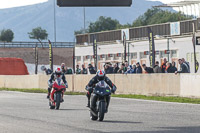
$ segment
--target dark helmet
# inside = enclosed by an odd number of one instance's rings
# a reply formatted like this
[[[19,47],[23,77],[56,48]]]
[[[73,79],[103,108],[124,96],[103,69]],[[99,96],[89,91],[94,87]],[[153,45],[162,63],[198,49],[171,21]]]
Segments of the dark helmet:
[[[44,71],[46,70],[46,67],[45,66],[41,66],[41,70]]]
[[[97,73],[97,77],[99,81],[104,80],[105,76],[105,72],[102,70],[98,70]]]
[[[62,73],[60,68],[57,68],[55,71],[56,76],[59,77],[60,77]]]

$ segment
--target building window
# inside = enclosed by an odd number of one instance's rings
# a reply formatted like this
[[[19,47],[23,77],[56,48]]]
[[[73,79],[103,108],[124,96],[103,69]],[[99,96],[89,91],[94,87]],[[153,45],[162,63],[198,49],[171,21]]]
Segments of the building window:
[[[140,59],[144,59],[147,58],[147,55],[144,55],[144,52],[140,52]]]
[[[164,58],[168,57],[168,54],[165,54],[165,51],[160,51],[160,58]]]
[[[76,59],[77,61],[81,61],[81,56],[77,56]]]
[[[177,50],[171,50],[171,57],[174,58],[178,57],[177,52]]]
[[[109,54],[107,55],[106,56],[106,60],[111,60],[111,57],[115,56],[113,54]]]
[[[116,53],[118,54],[114,54],[114,60],[118,60],[120,56],[121,58],[122,54],[120,53]]]
[[[136,53],[131,53],[131,59],[137,59],[137,53],[135,52]]]
[[[90,61],[93,61],[94,59],[94,55],[91,55],[90,57]]]
[[[86,55],[88,56],[84,56],[84,61],[88,61],[89,58],[90,60],[90,55]]]
[[[102,59],[100,55],[98,55],[97,58],[99,60],[103,60],[103,57]]]
[[[191,53],[187,53],[186,56],[186,61],[192,62],[191,61]]]

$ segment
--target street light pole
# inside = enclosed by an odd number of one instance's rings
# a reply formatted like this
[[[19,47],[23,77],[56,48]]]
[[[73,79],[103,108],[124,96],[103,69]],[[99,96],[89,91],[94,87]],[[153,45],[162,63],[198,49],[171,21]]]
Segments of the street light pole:
[[[83,7],[84,19],[84,33],[86,33],[86,29],[85,16],[85,7]]]
[[[169,40],[171,38],[167,38],[167,52],[169,52]],[[169,53],[168,54],[168,63],[169,61]]]
[[[56,40],[57,42],[56,35],[56,6],[55,2],[57,2],[53,0],[54,4],[54,38],[55,44],[56,46]]]
[[[130,43],[128,43],[128,64],[130,64],[130,61],[129,63],[130,59]]]

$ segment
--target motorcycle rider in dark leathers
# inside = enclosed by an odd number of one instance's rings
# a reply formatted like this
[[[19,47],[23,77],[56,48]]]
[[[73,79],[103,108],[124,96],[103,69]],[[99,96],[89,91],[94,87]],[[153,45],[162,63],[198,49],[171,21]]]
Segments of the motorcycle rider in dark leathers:
[[[87,107],[90,107],[90,100],[91,94],[93,91],[93,89],[98,82],[103,80],[110,86],[112,94],[113,92],[114,94],[117,88],[116,87],[108,77],[106,76],[104,71],[102,70],[98,70],[97,74],[96,75],[96,76],[91,79],[86,87],[87,92],[88,91],[86,95],[88,99],[88,102]],[[91,108],[92,109],[94,109],[96,102],[97,101],[92,99]],[[110,96],[106,98],[107,104],[107,110],[109,105],[110,100]],[[95,98],[94,96],[93,98]]]
[[[65,77],[64,72],[63,74],[60,68],[57,68],[54,73],[53,72],[48,82],[49,87],[48,88],[48,93],[47,98],[49,98],[53,84],[53,81],[55,81],[55,79],[60,78],[62,79],[66,87],[67,88],[68,88],[68,84]]]

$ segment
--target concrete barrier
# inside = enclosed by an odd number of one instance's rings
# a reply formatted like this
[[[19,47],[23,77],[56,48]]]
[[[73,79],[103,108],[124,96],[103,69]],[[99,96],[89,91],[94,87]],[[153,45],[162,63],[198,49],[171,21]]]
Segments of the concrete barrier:
[[[38,75],[28,75],[22,76],[11,75],[7,76],[0,76],[1,83],[0,81],[0,86],[6,88],[25,88],[29,89],[34,88],[40,88],[39,84],[39,80]]]
[[[192,97],[199,98],[200,96],[200,75],[198,74],[199,75],[195,74],[183,74],[185,75],[180,75],[181,82],[180,83],[180,96],[183,97]]]
[[[118,74],[114,75],[115,74],[111,75],[107,75],[113,82],[117,87],[118,88],[117,93],[124,94],[133,94],[146,95],[169,96],[194,97],[200,97],[200,89],[199,85],[200,81],[200,74],[182,74],[178,75],[172,74],[142,74],[122,75]],[[15,76],[10,76],[0,75],[0,87],[11,88],[28,88],[26,89],[34,88],[38,88],[47,89],[48,86],[47,81],[49,80],[50,76],[42,75],[37,75]],[[85,86],[87,85],[89,81],[94,75],[66,75],[66,79],[68,82],[69,88],[66,90],[68,91],[85,92]]]

